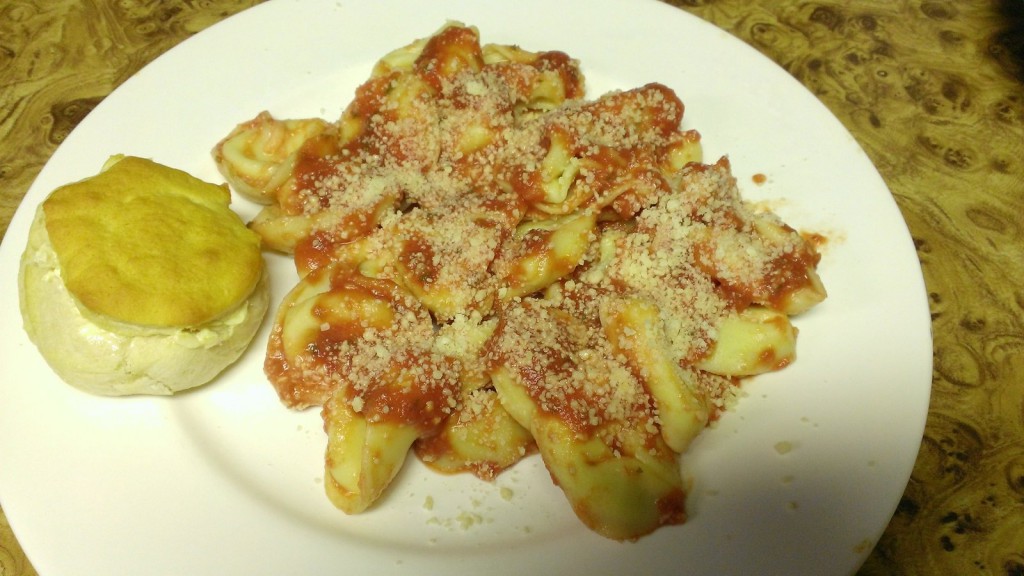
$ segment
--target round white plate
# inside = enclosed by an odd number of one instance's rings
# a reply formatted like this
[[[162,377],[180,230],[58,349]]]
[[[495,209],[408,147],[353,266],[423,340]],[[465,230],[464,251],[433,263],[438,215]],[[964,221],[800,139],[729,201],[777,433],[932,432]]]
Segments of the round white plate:
[[[15,216],[0,253],[0,466],[0,502],[31,561],[43,576],[167,574],[644,574],[847,574],[857,569],[885,528],[909,477],[924,427],[931,377],[930,321],[921,272],[909,234],[889,191],[855,140],[814,96],[772,62],[724,32],[671,6],[645,0],[386,1],[278,0],[250,9],[189,39],[152,63],[111,94],[78,126],[45,166]],[[634,543],[616,543],[592,534],[579,523],[535,456],[488,484],[467,476],[437,476],[411,458],[385,498],[369,512],[351,518],[334,509],[323,494],[322,462],[325,440],[318,411],[290,412],[281,406],[261,370],[268,325],[241,361],[210,386],[172,398],[98,398],[79,393],[55,377],[24,334],[18,308],[17,269],[34,209],[54,187],[96,173],[111,153],[145,156],[219,183],[209,149],[236,124],[266,108],[278,117],[337,117],[380,55],[437,30],[449,18],[479,27],[484,42],[515,43],[531,50],[560,49],[581,60],[592,96],[657,80],[675,89],[687,106],[684,125],[701,131],[708,160],[728,153],[745,197],[768,203],[793,226],[828,236],[820,267],[829,300],[799,319],[798,361],[781,372],[748,382],[744,399],[684,455],[684,472],[694,480],[687,524],[662,529]],[[289,259],[269,255],[275,301],[296,282]],[[239,200],[232,206],[247,219],[257,208]],[[753,175],[766,174],[767,183],[755,185]]]

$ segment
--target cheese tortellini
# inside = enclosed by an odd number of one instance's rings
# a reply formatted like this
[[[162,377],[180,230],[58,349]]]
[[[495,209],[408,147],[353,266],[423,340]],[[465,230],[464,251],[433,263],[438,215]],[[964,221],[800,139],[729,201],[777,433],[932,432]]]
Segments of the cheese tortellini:
[[[757,212],[743,202],[726,158],[706,165],[697,131],[682,128],[684,104],[668,86],[651,84],[586,100],[580,64],[561,51],[533,52],[514,46],[481,44],[477,29],[452,22],[433,34],[383,56],[337,121],[276,119],[265,113],[241,124],[213,148],[217,165],[234,189],[266,205],[252,223],[268,248],[293,255],[299,281],[277,309],[264,369],[286,407],[321,407],[327,436],[325,487],[330,501],[348,514],[374,506],[411,453],[441,473],[470,473],[488,481],[523,458],[538,453],[577,516],[592,530],[611,539],[629,540],[686,520],[686,487],[678,460],[704,428],[730,406],[742,378],[781,369],[796,359],[796,331],[789,319],[825,299],[815,248],[771,213]]]

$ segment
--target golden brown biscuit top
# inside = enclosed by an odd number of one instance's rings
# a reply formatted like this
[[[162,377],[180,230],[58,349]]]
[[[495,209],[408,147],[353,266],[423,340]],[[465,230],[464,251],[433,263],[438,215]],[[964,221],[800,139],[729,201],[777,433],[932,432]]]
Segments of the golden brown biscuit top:
[[[249,296],[261,276],[263,264],[259,239],[229,207],[230,195],[227,187],[207,183],[179,170],[137,157],[113,157],[100,174],[56,189],[43,204],[47,232],[60,264],[65,287],[89,310],[126,323],[153,326],[195,326],[211,320],[236,306]]]

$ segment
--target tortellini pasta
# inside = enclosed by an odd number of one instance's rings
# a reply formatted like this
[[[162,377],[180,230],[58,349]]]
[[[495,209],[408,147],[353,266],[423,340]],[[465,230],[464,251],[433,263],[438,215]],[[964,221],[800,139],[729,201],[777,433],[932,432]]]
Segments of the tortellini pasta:
[[[538,453],[578,517],[595,532],[616,540],[633,539],[686,519],[686,494],[678,460],[704,428],[730,406],[742,378],[782,368],[795,360],[796,330],[788,319],[825,299],[815,248],[771,213],[757,212],[743,202],[727,159],[705,165],[699,133],[682,127],[684,104],[670,88],[655,83],[586,100],[580,64],[562,52],[532,52],[516,46],[481,44],[476,29],[452,22],[437,32],[383,56],[337,121],[275,119],[265,112],[240,125],[213,149],[218,166],[234,189],[267,205],[251,224],[269,248],[293,255],[299,280],[277,309],[264,369],[286,407],[321,407],[327,436],[325,488],[330,501],[346,513],[364,512],[383,494],[411,452],[440,473],[470,473],[489,481],[525,457]]]

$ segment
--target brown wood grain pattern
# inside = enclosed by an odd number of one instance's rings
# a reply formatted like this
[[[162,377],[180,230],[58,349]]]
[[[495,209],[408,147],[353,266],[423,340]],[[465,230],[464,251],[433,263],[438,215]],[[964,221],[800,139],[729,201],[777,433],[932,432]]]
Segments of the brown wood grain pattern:
[[[1024,61],[1024,2],[1017,0],[859,0],[672,0],[674,4],[733,33],[780,64],[821,99],[860,142],[887,182],[910,228],[922,262],[932,313],[935,345],[933,395],[922,448],[900,507],[861,571],[863,575],[1024,574]],[[13,0],[0,4],[0,231],[5,231],[14,211],[36,174],[65,136],[107,93],[159,54],[208,25],[255,2],[239,0],[158,3],[63,0]],[[0,576],[35,575],[0,511]]]

